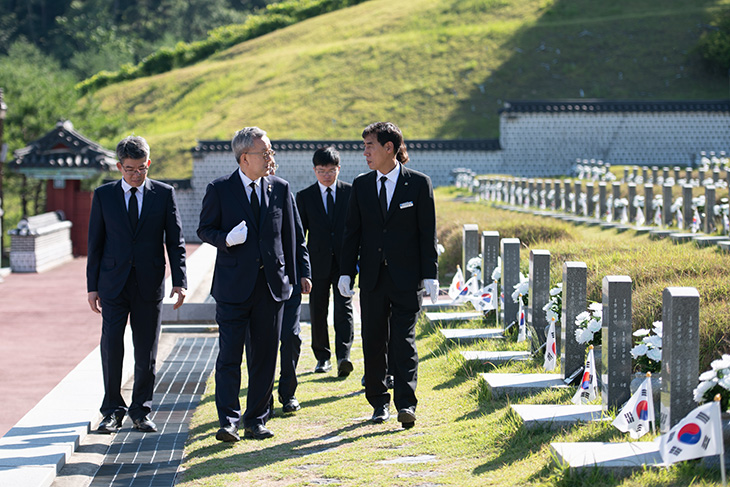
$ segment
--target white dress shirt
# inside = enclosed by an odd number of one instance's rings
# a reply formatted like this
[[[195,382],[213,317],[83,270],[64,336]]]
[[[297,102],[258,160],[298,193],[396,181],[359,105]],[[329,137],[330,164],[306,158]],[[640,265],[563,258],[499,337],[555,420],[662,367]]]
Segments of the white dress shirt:
[[[376,179],[376,193],[379,195],[381,184],[380,180],[382,176],[386,176],[387,180],[385,183],[386,193],[387,207],[385,208],[389,209],[390,205],[396,186],[400,172],[400,163],[396,161],[396,165],[388,174],[384,174],[377,170]]]

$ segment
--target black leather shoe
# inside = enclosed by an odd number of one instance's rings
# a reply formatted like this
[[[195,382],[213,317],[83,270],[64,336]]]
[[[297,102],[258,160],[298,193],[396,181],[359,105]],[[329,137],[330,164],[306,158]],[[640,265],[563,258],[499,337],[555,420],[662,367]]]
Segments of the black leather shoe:
[[[292,413],[300,410],[301,407],[296,397],[292,397],[282,402],[283,403],[282,408],[283,413]]]
[[[331,370],[332,366],[330,361],[329,360],[326,360],[322,361],[318,361],[316,366],[314,370],[315,373],[325,373]]]
[[[123,416],[121,416],[114,414],[110,414],[103,418],[98,427],[97,432],[104,434],[109,434],[118,432],[122,425]]]
[[[371,420],[373,423],[380,424],[384,422],[389,420],[390,416],[389,410],[389,406],[387,403],[386,405],[380,406],[375,408]]]
[[[351,361],[347,359],[343,359],[338,362],[338,377],[343,378],[347,377],[354,369],[353,365]]]
[[[394,377],[391,375],[387,375],[386,378],[386,387],[389,389],[393,389],[394,387]]]
[[[413,406],[408,408],[404,408],[399,410],[397,419],[401,423],[403,428],[406,429],[412,428],[414,425],[416,420],[415,409]]]
[[[244,430],[244,437],[259,440],[270,438],[274,436],[274,433],[261,424],[257,424],[251,427],[246,427]]]
[[[154,422],[150,420],[146,415],[144,417],[134,420],[134,428],[141,432],[147,433],[150,432],[157,432],[157,428]]]
[[[240,437],[237,432],[237,429],[234,425],[230,424],[220,428],[216,434],[216,439],[220,441],[227,442],[235,442],[240,441]]]

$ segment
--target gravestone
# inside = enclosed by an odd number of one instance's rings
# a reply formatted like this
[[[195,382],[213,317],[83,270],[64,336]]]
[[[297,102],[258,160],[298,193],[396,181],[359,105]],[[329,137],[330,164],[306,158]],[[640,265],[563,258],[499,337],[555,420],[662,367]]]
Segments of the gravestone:
[[[470,260],[475,257],[478,257],[479,251],[479,239],[478,224],[463,224],[463,241],[462,264],[463,273],[466,280],[470,277],[467,271],[467,265]]]
[[[582,183],[579,179],[574,182],[574,196],[572,209],[573,213],[577,214],[582,215],[582,211],[579,204],[580,195],[582,194]]]
[[[698,171],[698,180],[700,185],[702,185],[702,184],[705,179],[706,175],[706,171],[702,168],[701,167]]]
[[[527,201],[525,205],[525,207],[532,206],[534,205],[535,199],[533,195],[534,195],[535,189],[535,182],[533,179],[529,179],[528,182],[528,196]]]
[[[688,183],[692,180],[692,177],[693,171],[691,167],[687,167],[685,170],[685,178]]]
[[[634,202],[636,195],[636,183],[628,183],[628,213],[629,223],[631,224],[635,223],[636,217],[636,207],[634,206]]]
[[[498,264],[499,250],[499,232],[495,231],[482,231],[482,281],[485,285],[492,282],[492,273]]]
[[[629,174],[630,168],[628,167],[624,167],[623,170],[623,180],[621,180],[625,183],[629,181]]]
[[[644,184],[644,215],[646,224],[653,224],[653,211],[652,204],[654,196],[653,193],[653,184]]]
[[[559,336],[560,340],[557,345],[561,355],[561,373],[563,378],[568,377],[584,365],[585,353],[585,346],[577,342],[575,338],[575,319],[581,313],[587,310],[587,265],[583,262],[574,262],[568,261],[563,264],[563,289],[561,326],[560,333],[556,333],[556,340]]]
[[[705,217],[702,223],[703,231],[708,234],[715,232],[715,215],[716,193],[714,185],[707,185],[705,188]]]
[[[713,170],[712,175],[713,183],[715,184],[719,181],[720,177],[720,169],[716,167]]]
[[[658,168],[657,166],[653,166],[651,167],[652,173],[652,182],[655,184],[657,184],[658,176]]]
[[[639,172],[639,167],[635,165],[635,166],[632,167],[634,181],[638,176]]]
[[[643,167],[642,168],[642,177],[644,182],[647,183],[649,180],[649,168],[645,166]]]
[[[500,243],[501,247],[502,269],[502,273],[501,282],[504,293],[504,307],[503,305],[504,319],[503,321],[505,329],[513,323],[517,321],[518,303],[512,299],[512,294],[514,290],[514,286],[520,282],[520,240],[516,238],[503,238]]]
[[[660,401],[660,410],[661,414],[660,429],[662,433],[666,433],[696,407],[693,397],[693,390],[698,385],[699,369],[699,309],[700,297],[697,289],[689,287],[668,287],[663,290],[662,301],[662,320],[663,324],[661,388]]]
[[[536,202],[533,205],[539,208],[542,208],[544,201],[543,190],[544,184],[543,186],[543,181],[542,179],[538,179],[535,183],[536,198]]]
[[[606,199],[607,201],[607,186],[605,182],[599,182],[599,214],[598,218],[602,220],[605,216],[607,211]]]
[[[673,169],[674,173],[674,177],[675,181],[678,181],[680,178],[681,167],[675,166]]]
[[[612,185],[612,197],[613,205],[612,203],[613,208],[609,209],[612,215],[612,219],[614,222],[618,222],[620,218],[620,209],[616,205],[617,200],[621,198],[621,184],[615,181]]]
[[[572,180],[566,178],[563,183],[563,189],[564,187],[563,196],[563,200],[562,209],[566,212],[572,212],[571,201],[571,197],[570,197],[572,189]]]
[[[603,306],[602,327],[602,356],[601,371],[596,373],[601,375],[602,402],[604,411],[611,408],[619,408],[630,398],[630,388],[632,365],[630,351],[632,347],[632,309],[631,294],[632,282],[630,276],[605,276],[602,283],[602,302]]]
[[[595,208],[595,204],[593,200],[594,192],[594,183],[589,181],[586,185],[586,199],[587,217],[592,218],[594,217]]]
[[[546,332],[547,320],[543,309],[549,300],[550,284],[550,252],[547,250],[531,250],[529,260],[529,284],[527,318],[528,324],[532,330],[532,351],[535,352],[546,343]]]
[[[668,167],[663,167],[662,170],[662,176],[665,182],[669,177],[670,175]]]
[[[684,229],[690,230],[693,219],[692,198],[692,186],[689,184],[685,184],[682,189],[683,189],[683,204],[682,213],[684,220]]]
[[[663,194],[662,221],[665,226],[671,226],[673,220],[673,216],[671,211],[671,207],[673,203],[672,195],[672,191],[673,185],[666,183],[662,186]]]

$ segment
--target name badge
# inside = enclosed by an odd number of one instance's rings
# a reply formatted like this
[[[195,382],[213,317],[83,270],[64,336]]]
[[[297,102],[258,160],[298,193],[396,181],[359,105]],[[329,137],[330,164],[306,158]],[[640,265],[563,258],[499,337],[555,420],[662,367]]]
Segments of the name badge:
[[[414,204],[412,201],[408,201],[400,204],[400,209],[404,209],[409,208],[414,206]]]

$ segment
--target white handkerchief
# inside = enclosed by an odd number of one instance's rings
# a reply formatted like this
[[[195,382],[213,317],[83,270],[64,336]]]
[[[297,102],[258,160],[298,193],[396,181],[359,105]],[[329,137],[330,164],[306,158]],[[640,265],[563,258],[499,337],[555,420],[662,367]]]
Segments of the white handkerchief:
[[[414,205],[414,203],[412,201],[408,201],[400,204],[400,209],[404,209],[415,206]]]

